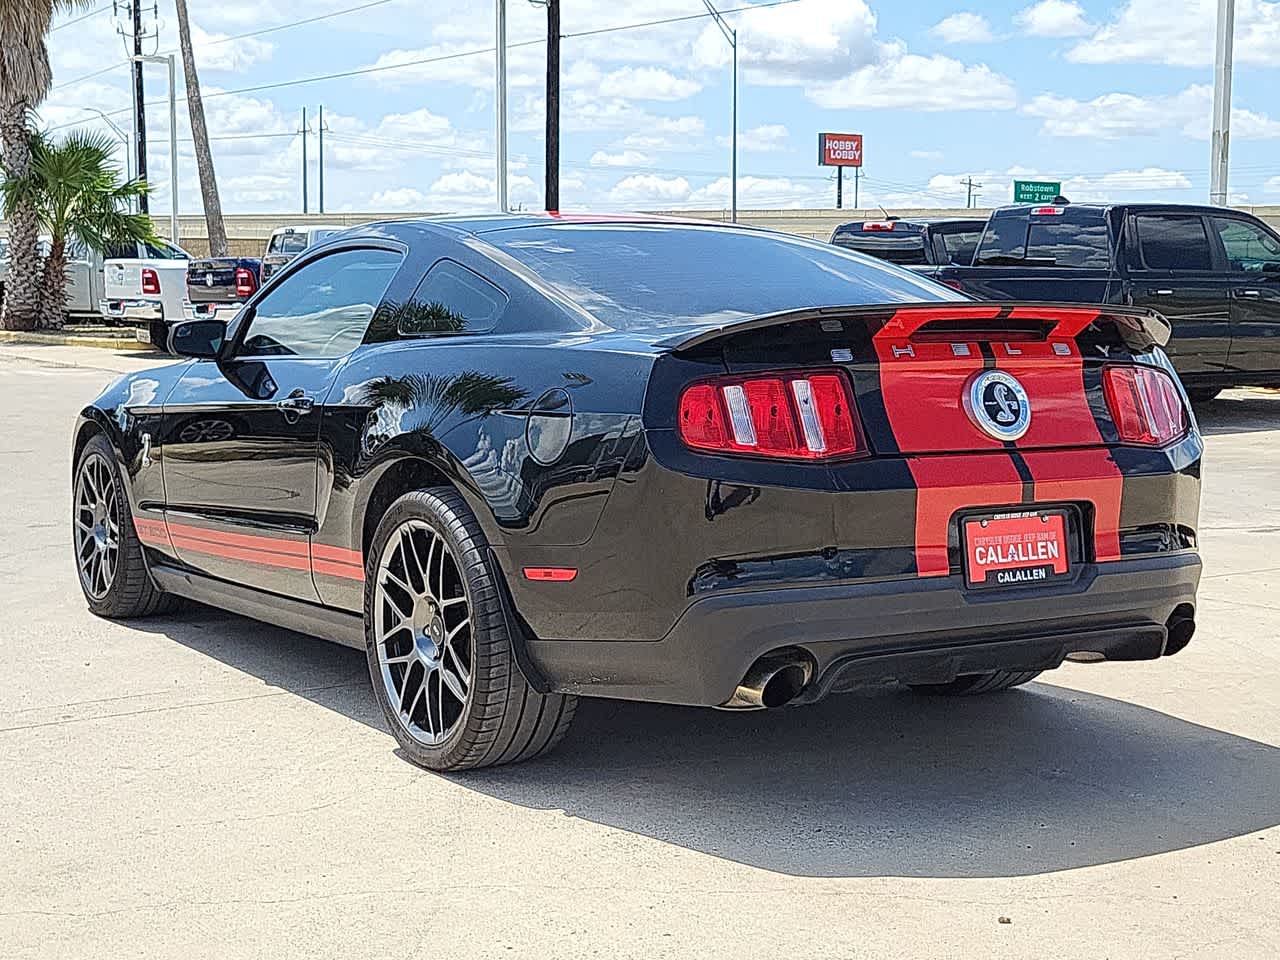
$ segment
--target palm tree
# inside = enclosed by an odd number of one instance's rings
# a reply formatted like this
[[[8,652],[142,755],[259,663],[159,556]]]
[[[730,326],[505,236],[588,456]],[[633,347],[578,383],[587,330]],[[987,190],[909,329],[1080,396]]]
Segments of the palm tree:
[[[205,119],[197,71],[193,55],[186,0],[175,0],[184,70],[184,78],[197,167],[201,189],[211,257],[226,257],[228,253],[226,234]]]
[[[99,134],[77,132],[56,143],[37,133],[30,141],[31,166],[27,178],[7,178],[1,188],[6,216],[21,206],[34,211],[38,225],[51,235],[51,248],[44,262],[40,280],[38,318],[40,327],[60,327],[63,322],[66,300],[66,244],[73,237],[91,250],[105,253],[109,248],[138,241],[157,242],[149,216],[128,212],[132,201],[146,192],[146,185],[140,180],[122,182],[112,161],[114,142]]]
[[[88,7],[96,0],[0,0],[0,167],[8,178],[21,181],[30,176],[32,112],[47,97],[52,80],[46,38],[55,14]],[[36,325],[39,307],[41,265],[37,252],[38,220],[34,209],[25,203],[19,203],[8,216],[10,262],[0,312],[0,325],[7,329],[31,329]]]

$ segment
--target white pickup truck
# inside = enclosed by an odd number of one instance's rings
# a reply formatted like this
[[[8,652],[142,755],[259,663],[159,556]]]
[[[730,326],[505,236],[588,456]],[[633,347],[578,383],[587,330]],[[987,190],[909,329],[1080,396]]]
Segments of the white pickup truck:
[[[135,250],[124,249],[113,251],[104,264],[104,293],[99,308],[105,318],[135,325],[139,342],[149,342],[165,350],[170,326],[184,319],[184,301],[186,294],[186,276],[189,254],[174,245],[161,241],[156,244],[138,244]]]

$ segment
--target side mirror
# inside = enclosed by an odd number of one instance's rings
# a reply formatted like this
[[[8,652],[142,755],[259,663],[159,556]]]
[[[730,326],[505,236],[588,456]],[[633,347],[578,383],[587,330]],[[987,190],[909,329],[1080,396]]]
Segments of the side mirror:
[[[200,359],[216,359],[220,354],[226,335],[226,325],[220,320],[189,320],[174,325],[170,335],[170,348],[175,355]]]

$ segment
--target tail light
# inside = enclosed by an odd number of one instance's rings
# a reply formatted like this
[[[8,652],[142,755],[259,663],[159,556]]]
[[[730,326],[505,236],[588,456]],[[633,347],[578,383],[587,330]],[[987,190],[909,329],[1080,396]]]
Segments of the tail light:
[[[895,230],[894,221],[870,221],[862,223],[862,230],[865,232],[891,232]]]
[[[1161,370],[1144,366],[1107,366],[1103,372],[1104,393],[1121,442],[1150,446],[1162,446],[1182,437],[1189,428],[1188,416],[1179,391],[1171,376]]]
[[[867,454],[849,386],[841,373],[833,372],[786,374],[746,378],[733,377],[698,383],[685,388],[679,400],[679,434],[686,445],[697,450],[718,453],[751,455],[781,459],[820,460]]]
[[[141,273],[141,290],[144,295],[159,295],[161,291],[158,275],[156,271],[150,268],[142,268]]]
[[[234,272],[235,292],[238,298],[247,298],[255,292],[256,288],[256,280],[253,274],[249,269],[242,267],[237,267]]]
[[[1033,208],[1029,213],[1033,216],[1059,216],[1066,212],[1064,208],[1056,206],[1041,206]]]

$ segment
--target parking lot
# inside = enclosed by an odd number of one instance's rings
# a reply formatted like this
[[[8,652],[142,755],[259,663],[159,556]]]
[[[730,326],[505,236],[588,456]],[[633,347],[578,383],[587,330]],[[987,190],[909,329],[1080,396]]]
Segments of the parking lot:
[[[154,360],[88,348],[0,345],[0,466],[8,495],[0,504],[0,618],[6,626],[0,662],[0,956],[9,957],[882,957],[1272,957],[1280,955],[1280,526],[1280,394],[1233,390],[1198,411],[1207,440],[1201,537],[1205,565],[1195,641],[1179,656],[1150,664],[1068,665],[1020,691],[966,701],[925,699],[898,692],[830,699],[815,708],[752,714],[585,700],[570,738],[546,761],[455,776],[431,775],[400,758],[373,699],[362,654],[213,610],[189,608],[172,617],[117,624],[90,617],[75,581],[68,524],[70,432],[77,410],[115,375]]]

